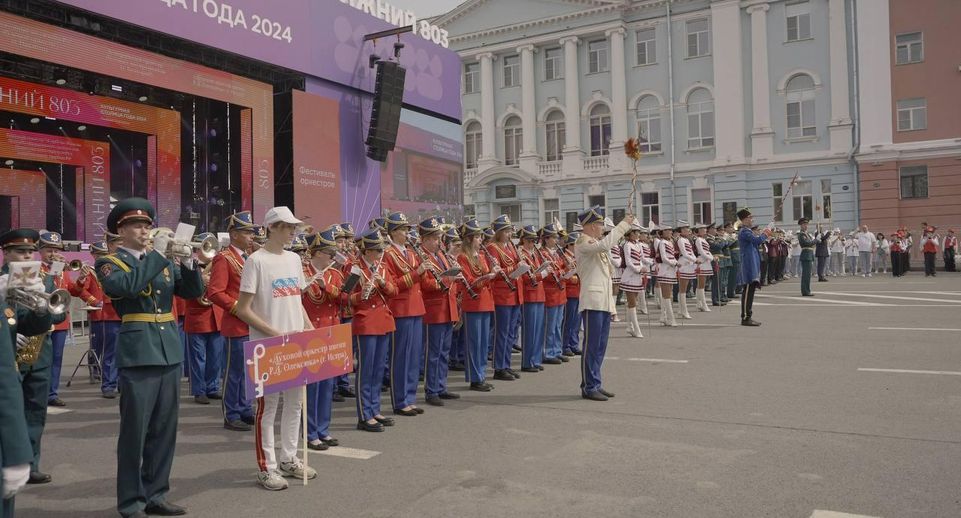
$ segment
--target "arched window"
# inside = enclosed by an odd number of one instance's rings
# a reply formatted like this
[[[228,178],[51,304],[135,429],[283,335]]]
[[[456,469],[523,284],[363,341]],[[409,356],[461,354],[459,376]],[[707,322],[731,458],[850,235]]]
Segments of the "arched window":
[[[558,161],[562,159],[563,148],[565,144],[566,136],[565,122],[563,113],[559,110],[555,109],[548,114],[545,120],[546,146],[547,150],[546,157],[546,161]]]
[[[660,104],[655,96],[651,95],[646,95],[638,101],[636,108],[637,130],[638,139],[640,143],[640,149],[642,153],[656,153],[662,151],[661,142],[661,129]]]
[[[590,130],[591,156],[609,155],[610,151],[609,147],[611,136],[611,113],[609,108],[606,104],[598,103],[590,110]]]
[[[700,149],[713,147],[715,142],[714,111],[713,100],[709,91],[703,88],[697,88],[690,93],[687,101],[688,123],[688,149]]]
[[[813,137],[817,135],[815,108],[815,84],[811,76],[804,74],[797,74],[788,81],[785,89],[786,99],[787,137],[791,139],[809,137]]]
[[[467,125],[465,132],[465,168],[469,169],[473,169],[477,168],[477,161],[482,152],[482,132],[480,122],[473,121]]]
[[[520,118],[516,116],[511,116],[505,121],[504,128],[505,149],[504,160],[505,165],[519,165],[519,156],[523,143],[523,139],[522,124]]]

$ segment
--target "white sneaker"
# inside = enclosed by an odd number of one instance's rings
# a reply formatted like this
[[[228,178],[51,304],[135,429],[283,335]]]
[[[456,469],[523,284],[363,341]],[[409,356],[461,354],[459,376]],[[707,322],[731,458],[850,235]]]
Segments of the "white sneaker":
[[[317,471],[310,467],[305,467],[303,463],[298,459],[294,459],[290,461],[280,462],[279,467],[280,471],[284,476],[302,479],[304,478],[305,470],[308,479],[315,479],[317,475]]]
[[[268,490],[275,491],[283,490],[288,488],[288,483],[281,475],[274,471],[260,471],[257,477],[259,485]]]

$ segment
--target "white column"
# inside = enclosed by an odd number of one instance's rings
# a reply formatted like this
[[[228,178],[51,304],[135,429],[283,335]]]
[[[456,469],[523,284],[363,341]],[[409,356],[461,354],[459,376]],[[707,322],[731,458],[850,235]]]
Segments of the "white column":
[[[520,53],[521,67],[522,107],[522,127],[523,131],[522,148],[519,156],[521,169],[536,174],[538,157],[536,143],[536,131],[537,127],[536,120],[535,77],[533,58],[534,46],[529,44],[520,47],[516,50]]]
[[[621,148],[627,137],[627,115],[626,82],[625,70],[627,65],[625,61],[624,42],[625,29],[621,28],[607,30],[606,35],[609,39],[611,52],[610,57],[612,113],[612,148],[615,144]]]
[[[845,154],[849,151],[852,144],[852,129],[853,125],[850,116],[850,108],[848,86],[847,29],[844,0],[829,0],[829,43],[833,50],[830,54],[830,75],[829,79],[830,87],[831,119],[829,125],[831,144],[831,152],[835,154]]]
[[[716,142],[715,159],[724,162],[741,162],[745,156],[744,103],[742,63],[741,24],[739,0],[728,0],[711,4],[711,24],[714,79],[715,135]]]
[[[890,15],[888,2],[879,1],[868,4],[858,4],[858,68],[860,89],[859,94],[859,129],[861,138],[860,149],[867,150],[872,145],[888,145],[892,143],[893,129],[891,67],[891,52]]]
[[[478,173],[497,164],[496,151],[496,129],[494,105],[494,83],[492,65],[493,53],[483,53],[476,56],[481,65],[481,113],[482,135],[482,153],[478,160]]]
[[[578,47],[580,40],[576,37],[571,36],[558,40],[564,46],[564,68],[563,72],[565,85],[565,118],[566,140],[563,149],[562,177],[569,176],[577,173],[583,169],[583,158],[584,154],[581,148],[581,136],[579,82],[580,76],[578,66]]]
[[[752,75],[753,125],[751,135],[753,156],[755,160],[769,159],[773,154],[773,141],[774,133],[771,127],[770,104],[770,85],[767,46],[767,13],[769,9],[769,4],[756,4],[747,8],[747,12],[751,15]]]

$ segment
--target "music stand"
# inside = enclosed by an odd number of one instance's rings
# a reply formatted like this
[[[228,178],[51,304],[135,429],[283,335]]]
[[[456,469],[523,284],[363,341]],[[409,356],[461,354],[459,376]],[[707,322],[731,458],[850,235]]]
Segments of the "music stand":
[[[94,374],[94,366],[98,370],[100,379],[102,380],[103,372],[102,361],[92,342],[93,335],[92,330],[92,321],[91,326],[90,338],[88,341],[88,349],[84,355],[82,355],[66,384],[66,387],[70,387],[74,378],[81,367],[88,367],[89,383],[93,384],[99,381]],[[102,309],[90,306],[86,306],[80,309],[88,311],[88,316],[90,311],[98,311]]]

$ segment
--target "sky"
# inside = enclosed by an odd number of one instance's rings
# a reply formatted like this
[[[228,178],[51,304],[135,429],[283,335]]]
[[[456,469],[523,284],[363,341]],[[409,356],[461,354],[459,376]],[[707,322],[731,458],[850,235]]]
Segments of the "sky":
[[[436,15],[445,13],[460,4],[464,0],[389,0],[389,3],[399,8],[410,9],[420,17],[431,17]]]

